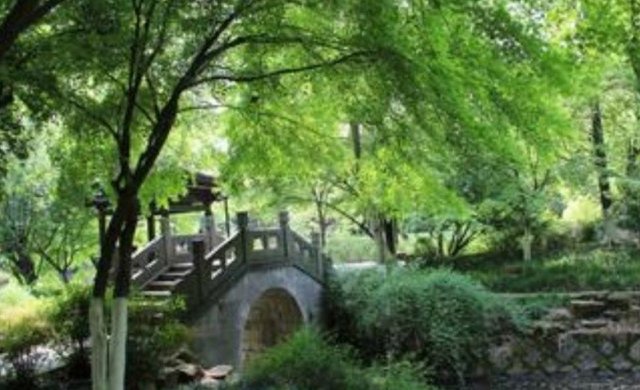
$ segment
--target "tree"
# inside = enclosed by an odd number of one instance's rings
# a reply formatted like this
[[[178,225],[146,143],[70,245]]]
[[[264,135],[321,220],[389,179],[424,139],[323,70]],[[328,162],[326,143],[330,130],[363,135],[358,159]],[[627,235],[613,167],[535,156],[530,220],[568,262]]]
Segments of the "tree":
[[[290,85],[250,91],[260,99],[244,110],[231,110],[227,134],[231,147],[224,176],[244,190],[248,187],[271,188],[279,182],[289,188],[298,185],[299,198],[312,200],[305,180],[293,181],[290,176],[331,183],[334,194],[329,209],[348,210],[349,220],[374,237],[379,236],[368,221],[389,221],[416,212],[470,214],[457,188],[447,184],[447,177],[455,172],[454,164],[464,165],[469,153],[494,155],[519,168],[528,164],[522,156],[522,143],[549,152],[558,140],[558,135],[571,129],[559,95],[567,82],[563,78],[566,61],[537,34],[534,18],[519,21],[502,5],[463,1],[452,4],[440,3],[406,8],[393,15],[374,13],[366,22],[376,26],[368,39],[393,42],[397,50],[383,68],[370,68],[357,77],[342,77],[338,74],[314,84],[322,75],[310,75],[301,89]],[[349,122],[358,124],[358,138],[348,134]],[[351,139],[360,139],[356,154],[352,152]],[[389,17],[401,21],[390,28]],[[299,118],[283,113],[302,112]],[[305,142],[298,142],[302,132]]]
[[[326,5],[314,2],[266,1],[239,0],[208,5],[199,3],[190,4],[173,1],[137,0],[115,1],[108,5],[93,3],[77,8],[79,22],[87,33],[82,44],[83,52],[74,59],[95,72],[77,73],[75,81],[62,86],[56,97],[74,111],[74,117],[65,119],[68,127],[80,137],[88,137],[77,144],[79,154],[101,158],[110,152],[117,156],[117,161],[109,161],[101,176],[108,179],[110,170],[117,172],[111,179],[109,193],[113,200],[113,213],[107,227],[97,268],[91,305],[92,363],[94,389],[122,389],[124,378],[127,302],[130,276],[132,244],[142,204],[148,203],[140,195],[154,192],[144,185],[153,181],[154,167],[182,112],[191,108],[180,104],[186,100],[197,106],[205,99],[205,106],[229,104],[227,100],[244,84],[260,83],[266,86],[292,74],[317,71],[354,63],[367,64],[384,51],[361,38],[362,29],[353,37],[349,28],[333,29],[341,23],[359,22],[367,9],[350,3]],[[106,328],[104,322],[104,302],[112,260],[117,250],[119,261],[115,279],[110,348],[106,346]],[[390,3],[383,5],[393,11],[398,5]],[[80,45],[70,37],[70,44]]]
[[[35,284],[41,273],[52,267],[64,283],[68,283],[80,261],[87,258],[94,236],[90,224],[92,218],[87,208],[80,207],[73,197],[67,197],[56,188],[59,179],[50,159],[45,141],[41,139],[34,143],[32,156],[23,160],[14,157],[10,161],[8,173],[2,183],[6,190],[0,204],[4,217],[0,222],[0,251],[6,260],[8,268],[20,283],[30,285]],[[66,186],[72,186],[72,183],[62,183]]]

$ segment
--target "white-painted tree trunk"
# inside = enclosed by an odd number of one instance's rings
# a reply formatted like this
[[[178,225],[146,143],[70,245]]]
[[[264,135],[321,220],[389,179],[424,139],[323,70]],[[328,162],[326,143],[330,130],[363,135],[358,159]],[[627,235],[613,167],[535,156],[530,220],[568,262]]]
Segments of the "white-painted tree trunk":
[[[92,350],[91,358],[92,370],[92,390],[107,390],[108,386],[107,367],[108,355],[107,338],[104,315],[104,298],[93,298],[90,302],[90,330]]]
[[[126,352],[127,328],[127,321],[128,301],[126,297],[119,297],[115,299],[112,310],[112,319],[109,361],[109,390],[124,390],[125,376]]]

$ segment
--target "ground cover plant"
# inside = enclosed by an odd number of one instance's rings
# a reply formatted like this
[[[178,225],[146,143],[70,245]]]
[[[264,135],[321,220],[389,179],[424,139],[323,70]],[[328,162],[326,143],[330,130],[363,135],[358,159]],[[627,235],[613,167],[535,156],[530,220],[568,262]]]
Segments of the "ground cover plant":
[[[640,282],[638,278],[640,274],[640,253],[634,249],[614,249],[602,248],[580,252],[566,252],[535,258],[529,262],[523,262],[519,259],[502,261],[499,265],[488,260],[485,264],[478,262],[461,270],[482,283],[494,292],[573,292],[587,290],[640,290]]]

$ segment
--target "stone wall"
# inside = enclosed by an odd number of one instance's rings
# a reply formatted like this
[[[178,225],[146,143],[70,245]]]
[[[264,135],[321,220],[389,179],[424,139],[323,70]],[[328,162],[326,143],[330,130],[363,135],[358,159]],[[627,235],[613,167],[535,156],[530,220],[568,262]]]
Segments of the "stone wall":
[[[632,371],[640,371],[640,330],[634,329],[577,329],[558,335],[547,337],[530,335],[523,338],[510,340],[492,349],[490,355],[492,373],[515,375],[530,373],[543,373],[547,374],[577,372],[605,371],[609,372]]]
[[[597,372],[608,374],[614,374],[634,372],[640,373],[640,297],[637,293],[605,292],[593,292],[574,297],[566,307],[552,309],[525,334],[517,335],[504,335],[499,343],[489,350],[489,371],[493,374],[519,375],[526,374],[589,373]]]

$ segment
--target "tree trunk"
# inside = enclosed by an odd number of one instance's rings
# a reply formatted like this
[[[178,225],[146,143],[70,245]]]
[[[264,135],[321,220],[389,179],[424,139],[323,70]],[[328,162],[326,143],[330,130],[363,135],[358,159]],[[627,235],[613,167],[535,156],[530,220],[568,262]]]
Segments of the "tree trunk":
[[[126,354],[128,299],[125,297],[119,297],[114,300],[113,307],[111,311],[112,324],[111,329],[109,361],[109,390],[124,390],[125,380]]]
[[[114,292],[114,305],[112,309],[112,319],[109,370],[109,380],[110,390],[124,390],[125,384],[126,351],[127,329],[127,309],[128,299],[131,277],[131,258],[133,251],[133,241],[137,225],[137,218],[139,210],[138,201],[135,197],[127,197],[124,201],[127,209],[126,220],[120,235],[119,246],[119,262],[116,276]]]
[[[608,169],[608,161],[605,146],[604,133],[602,121],[602,115],[599,102],[596,102],[592,109],[592,117],[591,138],[594,154],[594,161],[598,177],[598,185],[600,196],[600,200],[603,216],[604,218],[608,218],[612,204],[610,179]]]
[[[65,0],[52,0],[44,1],[41,5],[39,0],[17,0],[0,25],[0,59],[1,61],[22,33],[32,26],[49,13],[58,5]]]
[[[106,329],[104,315],[104,298],[93,297],[90,304],[90,330],[92,351],[91,356],[92,390],[107,390],[108,386],[107,368],[108,354]]]
[[[382,220],[386,248],[391,255],[395,255],[397,252],[397,245],[398,239],[397,235],[396,220],[392,218],[393,219],[386,219],[386,218]]]
[[[532,260],[532,247],[533,237],[528,228],[526,228],[523,236],[521,239],[521,244],[523,256],[523,261],[528,262]]]
[[[92,390],[105,390],[114,385],[108,371],[109,359],[109,354],[107,338],[107,329],[104,314],[105,307],[104,302],[107,289],[109,276],[118,242],[122,245],[120,250],[126,252],[126,240],[122,239],[125,222],[135,210],[131,208],[129,202],[121,197],[110,221],[101,246],[101,255],[97,267],[90,310],[90,333],[92,345]],[[119,263],[123,264],[127,265],[126,260]],[[121,327],[115,331],[122,332]]]

